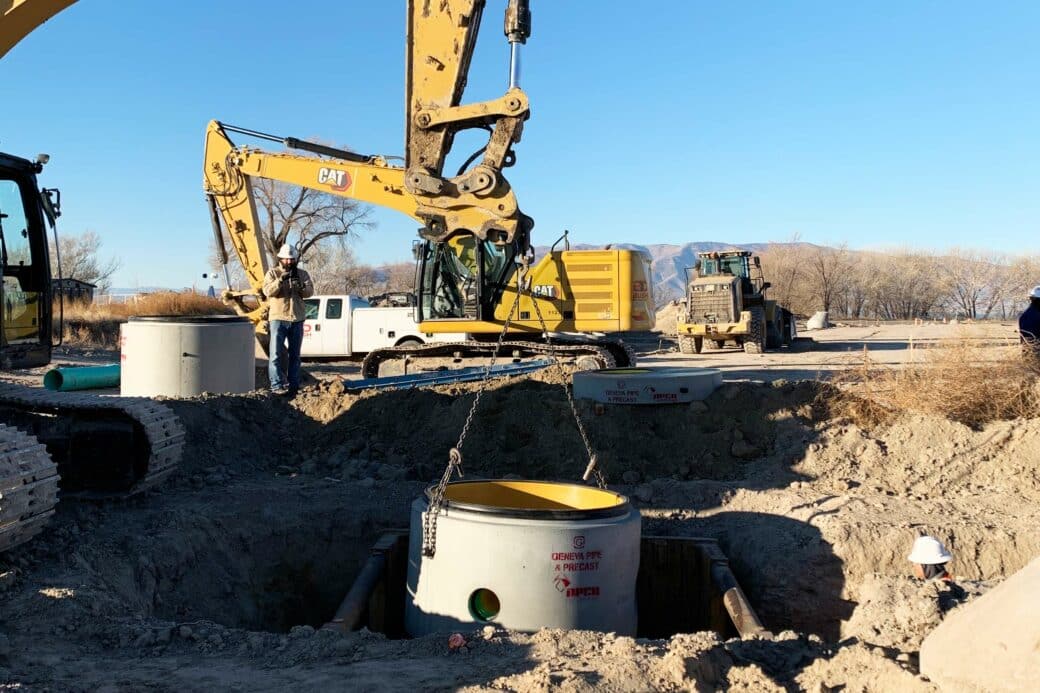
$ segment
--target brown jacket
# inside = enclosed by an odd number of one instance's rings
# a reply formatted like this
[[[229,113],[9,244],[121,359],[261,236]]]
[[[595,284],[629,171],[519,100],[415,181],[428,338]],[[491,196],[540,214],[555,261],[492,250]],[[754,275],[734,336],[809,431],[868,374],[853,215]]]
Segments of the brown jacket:
[[[305,320],[305,308],[302,299],[310,297],[314,294],[313,284],[309,275],[305,270],[297,268],[298,278],[291,289],[288,280],[283,281],[287,274],[286,270],[279,265],[270,269],[265,276],[263,291],[268,300],[269,306],[269,320],[280,320],[296,322]]]

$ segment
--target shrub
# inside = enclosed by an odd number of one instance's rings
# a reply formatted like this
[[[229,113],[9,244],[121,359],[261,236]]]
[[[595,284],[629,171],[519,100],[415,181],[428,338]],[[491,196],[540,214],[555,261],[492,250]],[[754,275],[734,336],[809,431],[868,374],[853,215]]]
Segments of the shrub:
[[[832,412],[843,415],[858,424],[868,426],[883,422],[899,411],[913,411],[937,415],[975,427],[992,421],[1036,417],[1040,411],[1040,359],[1036,353],[1009,341],[1001,346],[963,333],[956,338],[909,350],[907,363],[887,365],[875,363],[866,347],[855,363],[830,381],[835,387],[821,388],[821,396]]]
[[[103,304],[80,301],[66,301],[64,308],[64,342],[78,346],[111,349],[118,348],[119,326],[131,316],[168,316],[232,314],[231,310],[218,299],[189,292],[178,292],[168,291],[142,295],[124,303]],[[54,311],[56,330],[59,307],[55,302]]]

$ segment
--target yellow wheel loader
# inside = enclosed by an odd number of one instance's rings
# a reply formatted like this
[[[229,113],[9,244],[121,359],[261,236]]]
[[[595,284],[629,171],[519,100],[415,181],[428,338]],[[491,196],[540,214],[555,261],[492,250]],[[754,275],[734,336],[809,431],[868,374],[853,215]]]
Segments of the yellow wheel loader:
[[[796,337],[796,328],[792,313],[765,296],[770,284],[764,280],[759,258],[748,251],[699,252],[696,266],[687,270],[687,292],[677,324],[677,338],[680,351],[687,354],[701,353],[703,349],[720,349],[729,341],[733,341],[747,353],[757,354],[791,344]],[[695,276],[689,277],[692,268]]]

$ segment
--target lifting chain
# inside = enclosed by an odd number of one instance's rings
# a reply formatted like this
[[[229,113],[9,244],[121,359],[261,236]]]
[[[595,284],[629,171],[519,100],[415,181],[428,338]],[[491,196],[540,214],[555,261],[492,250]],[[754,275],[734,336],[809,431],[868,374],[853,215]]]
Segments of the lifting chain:
[[[511,323],[518,310],[521,297],[525,291],[530,293],[529,259],[526,254],[522,260],[518,278],[516,296],[504,322],[494,350],[488,363],[485,367],[482,379],[456,445],[449,451],[449,460],[441,479],[431,495],[429,505],[423,519],[422,555],[429,557],[434,556],[436,547],[436,532],[437,518],[445,505],[444,496],[446,488],[454,473],[463,476],[462,465],[463,459],[461,450],[473,422],[476,411],[490,381],[491,374]],[[606,488],[605,478],[597,467],[597,461],[586,429],[582,421],[570,386],[564,378],[563,386],[572,414],[588,455],[588,463],[582,478],[586,481],[594,474],[598,488]],[[531,295],[533,305],[549,350],[550,358],[564,375],[563,365],[559,360],[538,302],[535,297]]]
[[[443,508],[445,491],[454,471],[462,478],[462,456],[461,449],[467,436],[480,401],[489,383],[491,374],[513,318],[517,314],[529,268],[527,256],[523,258],[517,285],[516,297],[505,320],[489,362],[485,367],[481,382],[455,447],[450,450],[448,464],[439,483],[432,493],[427,511],[423,519],[423,536],[422,553],[425,556],[431,557],[435,554],[437,517]]]
[[[592,449],[591,443],[573,397],[572,389],[561,362],[557,359],[555,348],[539,306],[538,302],[532,295],[532,302],[543,332],[543,337],[548,345],[551,358],[559,369],[563,380],[562,386],[566,394],[575,423],[585,446],[588,459],[588,463],[582,478],[585,482],[594,474],[599,488],[606,489],[606,482],[604,476],[597,467],[597,458]]]

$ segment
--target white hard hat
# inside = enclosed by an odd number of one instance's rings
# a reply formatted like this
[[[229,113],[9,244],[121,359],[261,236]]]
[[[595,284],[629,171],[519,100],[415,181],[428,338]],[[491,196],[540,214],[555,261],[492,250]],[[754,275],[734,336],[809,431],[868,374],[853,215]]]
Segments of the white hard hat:
[[[909,562],[925,565],[936,565],[943,564],[951,560],[952,556],[946,549],[940,541],[933,537],[926,535],[918,537],[915,541],[911,552],[908,558]]]
[[[289,244],[283,244],[280,249],[277,255],[278,259],[298,259],[298,253],[297,249]]]
[[[1040,298],[1040,285],[1034,287],[1030,293],[1030,298]]]

